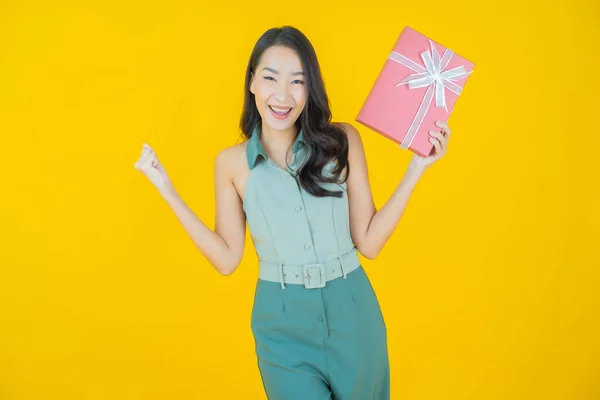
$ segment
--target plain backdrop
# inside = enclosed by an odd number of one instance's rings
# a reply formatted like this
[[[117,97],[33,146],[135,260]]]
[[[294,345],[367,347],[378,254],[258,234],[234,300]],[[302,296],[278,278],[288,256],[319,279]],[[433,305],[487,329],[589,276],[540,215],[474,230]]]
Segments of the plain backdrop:
[[[213,164],[218,150],[238,142],[245,69],[254,43],[267,28],[289,24],[301,29],[313,43],[320,61],[335,121],[352,122],[362,134],[376,205],[381,207],[399,183],[412,154],[353,121],[403,27],[407,24],[476,64],[449,121],[452,133],[447,155],[424,174],[394,235],[376,260],[361,259],[378,296],[388,328],[393,400],[588,400],[600,398],[600,281],[599,140],[599,4],[593,0],[532,1],[394,2],[301,1],[297,2],[2,1],[0,9],[0,400],[63,400],[264,399],[249,322],[258,267],[249,234],[243,263],[232,277],[221,276],[207,263],[149,181],[134,168],[144,141],[154,148],[182,197],[205,223],[214,226]]]

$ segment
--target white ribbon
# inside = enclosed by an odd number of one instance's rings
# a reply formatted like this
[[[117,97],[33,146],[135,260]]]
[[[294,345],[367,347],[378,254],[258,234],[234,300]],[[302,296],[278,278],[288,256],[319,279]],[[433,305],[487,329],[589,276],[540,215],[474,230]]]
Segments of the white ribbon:
[[[435,93],[436,107],[443,107],[448,113],[445,97],[445,88],[459,96],[463,88],[453,82],[454,81],[469,75],[472,71],[467,72],[463,65],[444,71],[444,69],[448,64],[455,52],[448,49],[445,50],[444,54],[441,58],[436,48],[430,39],[431,51],[427,50],[421,53],[421,57],[425,67],[399,53],[394,51],[389,55],[388,59],[395,61],[415,72],[396,85],[395,87],[408,84],[409,89],[428,87],[414,119],[413,120],[406,135],[400,144],[403,149],[408,149],[420,127],[426,114]]]

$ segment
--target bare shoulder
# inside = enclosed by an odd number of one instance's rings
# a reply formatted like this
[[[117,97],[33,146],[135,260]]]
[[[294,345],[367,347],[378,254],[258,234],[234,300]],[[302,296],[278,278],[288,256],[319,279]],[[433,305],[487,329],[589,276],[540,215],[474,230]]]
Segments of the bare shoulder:
[[[341,122],[337,122],[337,125],[341,126],[344,130],[347,135],[354,135],[358,134],[358,131],[357,130],[351,123],[343,121],[339,121]]]
[[[354,170],[357,167],[353,167],[358,163],[360,165],[364,156],[364,151],[359,131],[351,124],[347,122],[337,122],[336,125],[340,126],[345,133],[347,137],[348,143],[348,165],[343,171],[343,176],[347,176],[349,171],[348,166],[351,166],[350,169]]]
[[[249,172],[246,157],[246,151],[247,141],[233,145],[228,146],[219,151],[215,159],[215,174],[219,175],[232,182],[241,199],[243,195],[245,185],[244,183]]]
[[[345,122],[341,122],[337,123],[342,127],[345,132],[348,139],[349,152],[353,152],[357,146],[359,149],[362,148],[362,142],[361,137],[359,132],[351,123]]]
[[[349,160],[352,164],[356,164],[355,159],[360,164],[362,164],[362,160],[365,156],[364,153],[364,149],[360,133],[353,125],[347,122],[339,122],[338,124],[342,127],[345,132],[348,139],[348,156]]]
[[[240,172],[247,163],[246,160],[246,140],[244,142],[226,147],[220,150],[217,154],[215,160],[215,167],[227,172],[232,175]]]

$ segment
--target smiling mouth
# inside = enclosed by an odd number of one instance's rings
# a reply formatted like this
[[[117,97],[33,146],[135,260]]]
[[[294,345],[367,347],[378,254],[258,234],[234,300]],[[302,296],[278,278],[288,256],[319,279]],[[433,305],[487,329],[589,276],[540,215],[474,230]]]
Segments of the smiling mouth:
[[[292,108],[276,108],[272,106],[269,105],[269,107],[275,114],[283,116],[288,114],[291,112]]]

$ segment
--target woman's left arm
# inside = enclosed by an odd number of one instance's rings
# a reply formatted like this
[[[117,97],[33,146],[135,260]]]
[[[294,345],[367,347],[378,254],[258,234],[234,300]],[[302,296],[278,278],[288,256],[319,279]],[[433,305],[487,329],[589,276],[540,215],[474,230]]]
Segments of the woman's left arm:
[[[353,241],[360,253],[368,259],[375,259],[393,233],[403,214],[415,186],[426,170],[446,153],[450,131],[448,125],[441,121],[436,122],[442,131],[430,131],[430,140],[434,146],[434,153],[428,157],[421,157],[414,153],[402,180],[388,200],[380,210],[376,210],[369,182],[367,164],[363,144],[359,133],[351,124],[342,123],[348,138],[349,152],[348,157],[350,168],[350,173],[347,180],[347,189],[350,213],[350,228]]]

